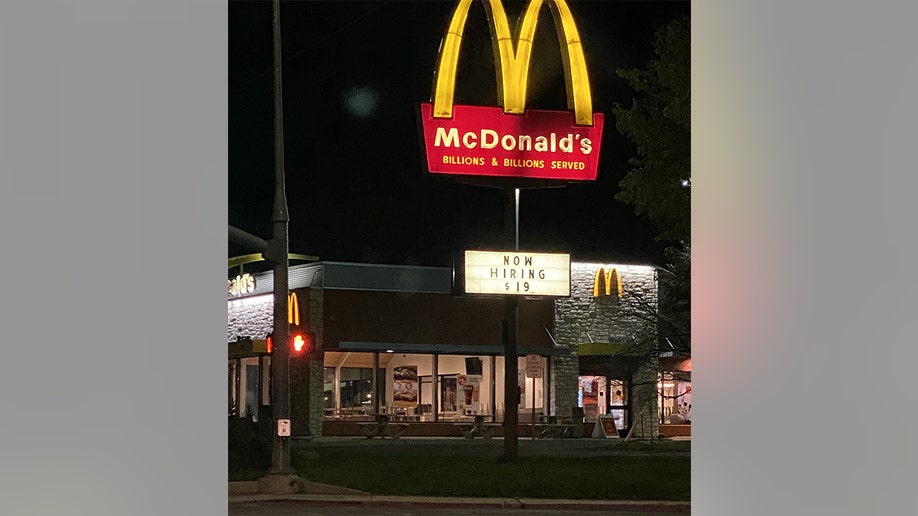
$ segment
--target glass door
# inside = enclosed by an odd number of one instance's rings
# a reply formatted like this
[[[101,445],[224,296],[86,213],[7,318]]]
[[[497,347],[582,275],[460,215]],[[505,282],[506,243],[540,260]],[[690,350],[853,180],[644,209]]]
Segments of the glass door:
[[[608,411],[613,417],[616,429],[623,431],[627,429],[629,423],[627,397],[627,385],[625,381],[612,379],[608,383]]]

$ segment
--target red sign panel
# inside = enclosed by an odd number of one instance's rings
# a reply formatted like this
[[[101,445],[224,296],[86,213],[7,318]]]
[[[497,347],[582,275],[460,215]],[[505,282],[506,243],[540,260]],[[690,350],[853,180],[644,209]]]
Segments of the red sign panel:
[[[501,107],[454,105],[452,118],[432,118],[432,104],[423,102],[420,107],[427,166],[430,173],[475,176],[492,176],[575,181],[593,181],[597,178],[600,147],[604,117],[603,113],[593,113],[593,126],[574,125],[574,113],[569,111],[526,110],[522,115],[504,113]]]

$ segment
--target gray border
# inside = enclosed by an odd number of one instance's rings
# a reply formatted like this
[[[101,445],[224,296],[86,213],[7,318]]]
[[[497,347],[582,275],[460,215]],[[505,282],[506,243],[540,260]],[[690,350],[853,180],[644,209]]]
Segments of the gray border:
[[[225,2],[135,1],[7,2],[0,5],[0,221],[4,242],[2,255],[4,348],[0,369],[4,430],[0,445],[0,514],[225,514],[227,509],[225,400],[226,372],[223,356],[226,323],[223,264],[226,258],[227,15]]]
[[[2,438],[3,512],[63,514],[225,514],[224,365],[212,360],[206,342],[222,342],[225,321],[222,266],[225,255],[226,16],[223,2],[135,2],[21,2],[0,4],[0,225],[4,234],[2,322],[7,343],[0,367],[0,388],[8,431]],[[914,133],[916,77],[913,5],[894,10],[892,2],[751,2],[693,1],[693,105],[695,310],[693,507],[698,514],[909,514],[916,446],[909,440],[915,423],[911,364],[915,364],[915,219]],[[50,299],[63,308],[51,320],[37,309]],[[119,280],[101,289],[91,281],[101,271]],[[179,296],[168,288],[173,277],[183,287]]]
[[[916,405],[914,401],[916,275],[915,129],[918,70],[914,65],[916,6],[891,2],[740,2],[722,0],[692,2],[693,200],[693,512],[704,515],[845,514],[905,514],[914,512],[914,482]]]

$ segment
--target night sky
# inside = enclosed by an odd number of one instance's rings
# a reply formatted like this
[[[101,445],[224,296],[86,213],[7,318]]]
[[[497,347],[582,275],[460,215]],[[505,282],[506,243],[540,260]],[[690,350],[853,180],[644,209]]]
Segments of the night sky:
[[[424,173],[416,110],[418,103],[430,101],[438,51],[456,1],[281,2],[286,190],[290,217],[290,253],[312,254],[329,261],[447,266],[466,249],[505,249],[502,190],[459,184],[447,177]],[[591,80],[594,112],[606,112],[598,180],[555,188],[523,190],[520,205],[520,246],[522,250],[571,253],[572,259],[662,264],[662,246],[654,241],[655,229],[645,218],[636,216],[633,208],[613,198],[635,152],[633,144],[618,133],[611,110],[615,101],[630,107],[633,91],[615,72],[616,68],[643,68],[653,57],[654,30],[691,11],[689,2],[572,1],[568,2],[578,23]],[[269,240],[271,236],[274,171],[271,1],[229,1],[229,61],[228,150],[229,224]],[[455,103],[497,106],[496,85],[490,38],[482,4],[475,2],[471,7],[460,57]],[[534,46],[527,108],[567,110],[562,61],[549,9],[543,6]],[[514,23],[524,2],[504,1],[510,22]],[[230,243],[229,257],[252,252]]]

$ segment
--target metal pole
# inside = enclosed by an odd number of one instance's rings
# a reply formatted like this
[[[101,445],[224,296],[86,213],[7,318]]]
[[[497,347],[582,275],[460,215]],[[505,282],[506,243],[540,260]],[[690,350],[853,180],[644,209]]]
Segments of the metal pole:
[[[496,374],[495,370],[496,364],[496,357],[492,355],[490,358],[490,373],[489,378],[490,394],[491,416],[491,421],[496,423],[497,419],[496,390]]]
[[[535,378],[532,378],[532,409],[531,407],[532,421],[533,425],[535,424],[536,418],[535,402],[536,398],[535,385]],[[533,437],[534,435],[534,426],[533,428]]]
[[[438,354],[434,353],[432,356],[432,379],[431,383],[432,395],[432,400],[431,407],[432,417],[434,422],[438,421],[438,416],[440,404],[439,391],[440,387],[439,376],[439,359]]]
[[[273,336],[275,343],[271,365],[274,382],[273,410],[274,428],[272,444],[272,460],[270,473],[284,475],[292,473],[289,436],[278,436],[278,421],[283,419],[290,420],[288,320],[288,215],[285,188],[281,53],[280,12],[279,0],[273,0],[274,122],[275,164],[275,190],[273,212],[273,244],[280,257],[274,264],[273,292],[274,296],[273,319]]]
[[[519,214],[520,192],[520,188],[514,188],[514,193],[514,250],[519,252]]]
[[[505,368],[504,391],[505,395],[504,440],[504,453],[502,457],[503,461],[515,461],[518,457],[518,413],[520,393],[518,382],[517,324],[518,316],[518,300],[514,295],[505,296],[503,330]],[[519,189],[506,188],[505,193],[505,230],[508,240],[512,240],[514,250],[519,251],[519,233],[518,228],[519,206]]]
[[[379,352],[374,352],[373,357],[373,366],[372,379],[373,385],[372,389],[373,393],[373,407],[374,415],[378,415],[380,412],[380,403],[381,403],[379,394],[381,390],[380,387],[380,379],[378,375],[380,364]]]

